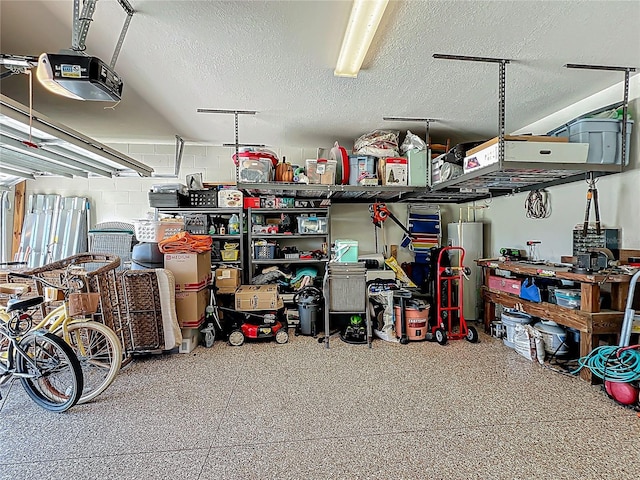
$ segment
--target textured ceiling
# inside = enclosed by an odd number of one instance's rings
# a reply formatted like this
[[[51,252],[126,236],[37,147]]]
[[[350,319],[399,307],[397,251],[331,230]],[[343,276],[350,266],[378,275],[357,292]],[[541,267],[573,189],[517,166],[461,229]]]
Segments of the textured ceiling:
[[[460,141],[494,136],[497,132],[498,65],[433,59],[433,52],[512,59],[506,74],[507,131],[513,131],[622,80],[622,73],[563,69],[566,62],[640,67],[640,1],[391,1],[358,79],[337,78],[332,75],[352,2],[339,1],[188,1],[130,0],[135,12],[116,66],[125,83],[122,101],[115,109],[105,109],[105,103],[81,102],[52,96],[36,85],[34,109],[85,134],[102,141],[148,141],[172,143],[177,133],[190,142],[220,144],[234,141],[233,116],[196,113],[197,108],[240,109],[258,110],[258,116],[240,118],[239,142],[284,146],[329,146],[337,139],[349,149],[358,135],[377,128],[409,129],[424,135],[424,125],[382,121],[383,116],[429,117],[439,120],[431,125],[433,138]],[[72,1],[0,1],[2,53],[33,55],[70,48]],[[109,62],[125,16],[116,0],[99,0],[86,43],[88,53]],[[0,83],[2,93],[27,104],[27,75],[13,75]]]

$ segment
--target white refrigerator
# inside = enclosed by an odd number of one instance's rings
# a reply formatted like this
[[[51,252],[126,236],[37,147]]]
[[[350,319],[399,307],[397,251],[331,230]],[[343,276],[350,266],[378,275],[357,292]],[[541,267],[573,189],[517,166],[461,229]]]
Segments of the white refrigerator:
[[[480,288],[482,284],[482,269],[478,267],[475,261],[483,257],[483,223],[479,222],[458,222],[448,224],[447,231],[448,245],[462,247],[465,251],[464,266],[468,267],[471,271],[468,280],[464,279],[463,290],[463,312],[465,320],[480,320],[481,304]],[[460,262],[456,259],[452,258],[452,262],[456,265]]]

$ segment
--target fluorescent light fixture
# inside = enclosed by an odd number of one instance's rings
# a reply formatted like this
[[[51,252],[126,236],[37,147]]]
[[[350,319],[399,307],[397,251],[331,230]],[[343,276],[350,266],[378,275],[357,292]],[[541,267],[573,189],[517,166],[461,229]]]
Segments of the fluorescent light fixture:
[[[152,168],[130,157],[50,119],[3,95],[0,95],[0,158],[3,167],[22,169],[31,174],[50,173],[66,176],[77,176],[86,177],[91,174],[109,177],[120,176],[124,172],[134,172],[141,176],[149,177],[154,172]]]
[[[372,40],[375,34],[388,3],[388,0],[354,0],[350,17],[345,34],[337,64],[334,73],[335,76],[352,78],[356,78],[359,72]]]

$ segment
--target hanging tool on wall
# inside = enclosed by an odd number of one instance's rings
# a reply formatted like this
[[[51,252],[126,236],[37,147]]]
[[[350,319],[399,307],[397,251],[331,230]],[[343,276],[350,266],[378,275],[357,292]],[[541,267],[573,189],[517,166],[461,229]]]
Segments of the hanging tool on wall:
[[[405,225],[401,223],[397,217],[387,208],[386,204],[382,203],[376,203],[369,205],[369,211],[370,211],[373,224],[377,227],[381,227],[382,223],[383,223],[389,218],[395,222],[410,238],[412,235]]]
[[[587,183],[589,187],[587,193],[587,199],[583,229],[583,235],[586,236],[589,227],[590,207],[592,200],[594,205],[595,217],[596,234],[600,236],[601,232],[600,216],[598,198],[598,192],[596,186],[596,180],[594,177],[593,172],[588,172],[587,177]]]

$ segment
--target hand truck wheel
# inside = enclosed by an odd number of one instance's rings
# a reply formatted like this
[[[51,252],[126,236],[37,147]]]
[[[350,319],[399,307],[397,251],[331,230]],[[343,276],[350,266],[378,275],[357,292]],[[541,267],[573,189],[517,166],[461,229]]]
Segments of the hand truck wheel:
[[[471,343],[477,343],[479,339],[479,336],[477,331],[473,326],[469,326],[467,331],[466,340],[470,342]]]

